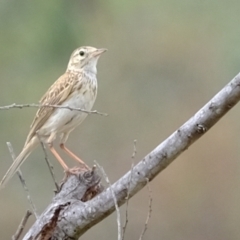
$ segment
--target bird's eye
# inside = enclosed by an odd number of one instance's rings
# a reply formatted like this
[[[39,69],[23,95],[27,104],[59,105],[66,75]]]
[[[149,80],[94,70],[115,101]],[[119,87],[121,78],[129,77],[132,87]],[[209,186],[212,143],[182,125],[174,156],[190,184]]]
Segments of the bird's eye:
[[[85,52],[81,50],[79,53],[80,56],[84,56],[85,54]]]

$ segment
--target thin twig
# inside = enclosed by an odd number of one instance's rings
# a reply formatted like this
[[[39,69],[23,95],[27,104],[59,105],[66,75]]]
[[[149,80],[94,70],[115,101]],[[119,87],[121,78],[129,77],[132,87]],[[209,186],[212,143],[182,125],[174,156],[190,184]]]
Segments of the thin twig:
[[[137,153],[137,147],[136,149],[137,140],[135,139],[133,143],[134,143],[133,148],[133,150],[132,157],[130,158],[135,159],[135,157]]]
[[[20,237],[24,229],[28,219],[32,214],[33,213],[29,210],[28,209],[25,215],[21,221],[19,225],[16,233],[12,236],[12,240],[18,240]]]
[[[130,192],[129,190],[132,179],[132,172],[134,165],[134,161],[137,151],[136,145],[137,141],[136,138],[133,143],[134,143],[133,148],[133,152],[131,158],[132,158],[131,171],[128,184],[128,188],[127,188],[128,190],[126,198],[126,205],[125,218],[125,222],[123,227],[122,236],[122,240],[124,240],[126,230],[128,222],[128,213],[129,197],[129,192]]]
[[[38,138],[41,144],[41,146],[43,150],[45,158],[45,160],[49,169],[51,175],[54,182],[56,189],[57,194],[60,190],[58,183],[57,183],[55,175],[53,170],[53,166],[50,162],[48,158],[48,157],[47,153],[46,148],[40,137],[38,133],[37,134]]]
[[[47,104],[43,105],[39,104],[18,104],[14,103],[10,105],[2,106],[1,105],[0,110],[8,110],[14,108],[18,108],[20,109],[30,107],[36,108],[47,107],[59,108],[68,109],[72,111],[80,111],[89,114],[97,114],[103,116],[108,116],[108,114],[100,112],[99,112],[96,110],[89,111],[79,108],[74,108],[67,106],[55,105]]]
[[[27,198],[32,209],[32,211],[34,214],[37,220],[38,217],[36,208],[31,198],[29,190],[26,185],[26,183],[23,177],[20,168],[17,172],[17,174],[23,187],[27,194]],[[5,143],[7,144],[9,151],[13,160],[14,161],[16,157],[12,146],[10,142]]]
[[[140,236],[139,240],[143,240],[142,239],[147,229],[148,224],[150,217],[151,219],[152,207],[152,192],[149,184],[149,180],[150,179],[146,178],[147,183],[147,187],[149,194],[149,203],[148,207],[149,205],[148,210],[149,208],[146,220],[144,226],[143,230]]]
[[[118,205],[116,196],[112,188],[112,186],[108,177],[103,167],[99,165],[97,161],[96,160],[94,161],[98,167],[101,171],[105,179],[105,180],[109,186],[110,191],[113,198],[116,210],[117,215],[117,219],[118,233],[118,240],[121,240],[122,239],[121,234],[121,220],[120,211]]]

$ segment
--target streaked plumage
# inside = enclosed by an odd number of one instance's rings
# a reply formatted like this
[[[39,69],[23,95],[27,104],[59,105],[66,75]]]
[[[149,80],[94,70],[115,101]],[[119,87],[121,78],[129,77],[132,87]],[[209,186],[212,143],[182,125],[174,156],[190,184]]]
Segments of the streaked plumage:
[[[91,47],[80,47],[73,52],[70,58],[66,72],[52,85],[40,100],[40,104],[45,105],[53,105],[68,106],[74,108],[80,108],[89,111],[91,110],[96,98],[97,92],[97,80],[96,76],[97,72],[96,67],[99,56],[107,49],[98,49]],[[87,113],[79,111],[72,111],[68,109],[48,107],[41,107],[37,112],[31,125],[30,130],[23,149],[5,175],[0,183],[0,188],[4,186],[7,182],[16,172],[20,166],[31,153],[39,143],[39,136],[43,142],[47,143],[50,149],[55,156],[66,171],[70,170],[57,153],[52,144],[56,137],[60,134],[60,147],[64,150],[73,158],[80,162],[83,162],[69,150],[64,145],[67,140],[70,133],[73,130],[86,118]]]

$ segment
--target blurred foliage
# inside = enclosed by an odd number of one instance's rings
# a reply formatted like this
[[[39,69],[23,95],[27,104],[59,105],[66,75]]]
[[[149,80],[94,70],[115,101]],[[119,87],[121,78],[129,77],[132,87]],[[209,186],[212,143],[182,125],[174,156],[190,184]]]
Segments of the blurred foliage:
[[[15,103],[36,103],[51,84],[65,71],[70,54],[77,46],[88,45],[109,48],[108,52],[100,59],[98,67],[99,93],[94,109],[109,113],[108,117],[92,115],[69,137],[68,146],[91,166],[95,159],[104,167],[112,183],[130,169],[134,138],[138,140],[135,163],[187,120],[232,78],[239,72],[240,53],[239,0],[223,1],[211,0],[205,1],[181,0],[118,1],[114,0],[100,1],[63,1],[59,0],[45,1],[24,1],[2,0],[0,7],[0,105]],[[150,184],[153,194],[153,211],[145,238],[149,240],[162,239],[168,240],[239,239],[240,202],[240,178],[239,149],[240,141],[239,106],[237,106],[205,136],[182,155]],[[4,142],[11,141],[17,154],[21,149],[36,109],[0,111],[1,130],[0,139],[1,162],[0,177],[4,174],[12,161]],[[25,194],[16,176],[0,194],[0,225],[1,239],[9,239],[16,229],[28,206]],[[25,178],[40,213],[47,205],[52,196],[53,184],[45,163],[42,151],[39,147],[22,167]],[[125,239],[138,239],[144,224],[148,209],[148,191],[144,189],[130,201],[129,212],[129,223]],[[100,236],[104,239],[117,239],[116,217],[114,214],[87,232],[81,239],[93,239]],[[49,153],[59,180],[63,177],[62,169]],[[123,223],[126,207],[121,207]],[[73,161],[66,158],[70,166],[74,165]]]

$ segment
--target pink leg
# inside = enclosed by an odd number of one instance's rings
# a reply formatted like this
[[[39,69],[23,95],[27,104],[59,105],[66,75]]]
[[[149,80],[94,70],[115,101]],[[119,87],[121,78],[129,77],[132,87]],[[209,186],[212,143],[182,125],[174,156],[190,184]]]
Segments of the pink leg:
[[[75,160],[82,165],[83,165],[88,169],[90,168],[85,164],[83,160],[82,160],[78,157],[71,151],[62,143],[61,142],[60,147],[62,150],[63,150],[71,157]]]

